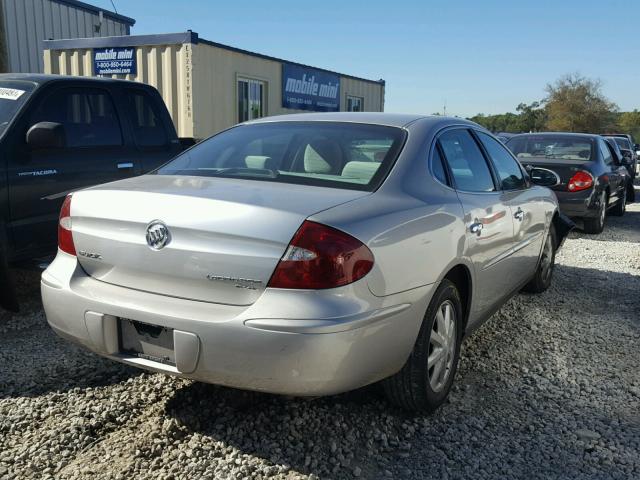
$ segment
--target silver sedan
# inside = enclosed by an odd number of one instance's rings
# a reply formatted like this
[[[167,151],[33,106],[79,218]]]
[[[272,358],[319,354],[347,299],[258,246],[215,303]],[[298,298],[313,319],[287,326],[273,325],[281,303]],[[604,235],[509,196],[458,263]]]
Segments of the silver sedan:
[[[152,174],[82,190],[66,197],[59,220],[59,254],[42,276],[42,294],[48,322],[58,334],[108,358],[145,369],[238,388],[301,396],[329,395],[381,381],[391,401],[409,410],[434,410],[446,399],[456,372],[462,340],[521,289],[540,293],[550,286],[555,254],[568,230],[552,191],[532,184],[519,164],[504,146],[482,127],[462,119],[374,113],[283,115],[242,124],[214,136],[188,150]]]

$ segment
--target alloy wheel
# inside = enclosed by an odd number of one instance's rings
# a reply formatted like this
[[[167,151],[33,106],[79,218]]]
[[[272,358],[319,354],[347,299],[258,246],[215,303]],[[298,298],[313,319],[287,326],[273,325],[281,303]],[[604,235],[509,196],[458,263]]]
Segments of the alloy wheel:
[[[548,234],[544,247],[540,264],[541,272],[541,277],[544,283],[546,284],[552,272],[553,268],[553,244],[552,235]]]
[[[438,308],[431,332],[429,344],[429,354],[427,362],[428,377],[431,388],[434,392],[440,392],[445,386],[450,377],[456,352],[457,337],[456,332],[456,311],[451,301],[446,300]]]

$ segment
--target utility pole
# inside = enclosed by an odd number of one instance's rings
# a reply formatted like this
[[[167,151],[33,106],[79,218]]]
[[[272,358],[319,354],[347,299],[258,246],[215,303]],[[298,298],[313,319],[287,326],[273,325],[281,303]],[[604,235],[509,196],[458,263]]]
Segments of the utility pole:
[[[446,100],[445,98],[443,109],[443,116],[446,116]]]

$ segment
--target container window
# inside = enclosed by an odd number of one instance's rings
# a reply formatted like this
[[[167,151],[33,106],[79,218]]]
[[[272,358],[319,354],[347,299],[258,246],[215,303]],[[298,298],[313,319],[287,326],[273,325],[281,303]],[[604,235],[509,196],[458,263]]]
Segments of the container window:
[[[239,123],[265,116],[266,112],[265,105],[265,82],[252,79],[240,78],[238,81],[238,121]]]
[[[145,91],[127,89],[127,98],[131,114],[131,119],[134,137],[137,145],[143,147],[156,147],[168,145],[169,141],[166,129],[157,110],[156,104]]]
[[[44,121],[54,122],[62,124],[64,128],[68,147],[118,146],[122,144],[122,136],[120,122],[112,100],[106,91],[82,88],[66,88],[57,91],[48,97],[39,105],[31,119],[32,124]]]
[[[347,95],[346,102],[346,111],[353,112],[360,112],[364,111],[364,98],[362,97]]]

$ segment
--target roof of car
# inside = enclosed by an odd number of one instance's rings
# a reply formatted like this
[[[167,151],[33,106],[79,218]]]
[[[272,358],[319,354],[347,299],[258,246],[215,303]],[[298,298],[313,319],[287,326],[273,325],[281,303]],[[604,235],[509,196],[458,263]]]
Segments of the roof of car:
[[[472,125],[476,126],[476,124],[467,120],[455,117],[435,116],[415,114],[404,114],[380,112],[316,112],[312,113],[287,114],[269,117],[265,117],[247,122],[248,124],[277,122],[300,121],[298,122],[313,121],[318,121],[341,122],[371,124],[400,127],[404,127],[418,120],[425,119],[434,124],[438,123],[445,124],[459,124]]]
[[[557,136],[576,137],[593,139],[601,136],[597,134],[584,133],[572,132],[533,132],[531,133],[524,133],[518,134],[514,136],[510,139],[527,136],[543,136],[550,135]]]
[[[140,83],[131,81],[102,77],[89,77],[65,75],[44,74],[24,73],[9,73],[5,74],[0,74],[0,80],[15,80],[31,82],[41,85],[55,81],[62,81],[66,80],[81,81],[108,83]]]

